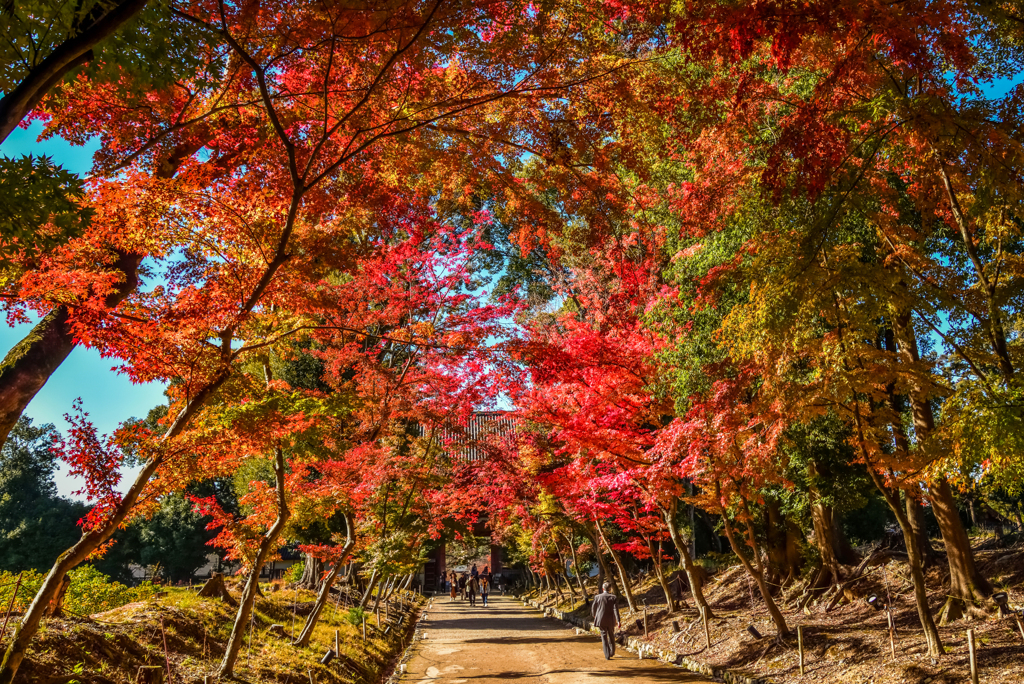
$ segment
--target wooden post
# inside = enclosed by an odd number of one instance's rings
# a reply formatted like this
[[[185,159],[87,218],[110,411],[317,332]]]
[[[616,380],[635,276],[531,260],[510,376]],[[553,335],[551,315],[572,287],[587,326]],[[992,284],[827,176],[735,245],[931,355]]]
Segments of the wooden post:
[[[362,618],[362,638],[364,642],[366,639],[366,622],[365,613]]]
[[[162,684],[164,680],[164,671],[162,666],[140,666],[137,671],[136,684]]]
[[[18,576],[12,596],[6,611],[2,628],[0,628],[0,639],[3,639],[6,633],[6,629],[13,607],[15,601],[21,585],[23,573],[22,571]]]
[[[1019,614],[1015,614],[1016,623],[1021,634],[1022,638],[1024,638],[1024,621],[1023,623]]]
[[[706,648],[710,650],[710,638],[708,622],[707,615],[707,609],[699,606],[705,634],[706,644]]]
[[[895,642],[895,627],[891,609],[887,609],[887,616],[889,632],[891,652],[892,659],[896,661]]]
[[[967,637],[969,653],[971,680],[972,684],[979,684],[979,679],[977,665],[976,649],[974,633],[974,629],[967,629]]]
[[[643,616],[644,624],[644,630],[645,638],[648,638],[649,635],[648,630],[648,620],[647,607],[645,603],[644,608],[644,618]]]
[[[805,674],[804,642],[803,637],[803,626],[797,626],[798,650],[799,658],[799,671],[801,676]]]
[[[335,630],[335,646],[334,650],[336,655],[340,657],[340,630]]]
[[[315,684],[315,682],[311,669],[307,669],[307,673],[309,680],[309,684]]]

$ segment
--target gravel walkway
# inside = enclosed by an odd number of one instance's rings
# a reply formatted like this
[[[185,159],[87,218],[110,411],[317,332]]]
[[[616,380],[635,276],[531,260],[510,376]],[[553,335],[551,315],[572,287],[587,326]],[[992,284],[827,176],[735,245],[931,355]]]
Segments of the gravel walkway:
[[[465,601],[450,603],[447,597],[436,598],[425,622],[420,624],[427,638],[419,642],[401,684],[411,684],[415,682],[485,684],[514,680],[537,684],[617,683],[626,682],[633,684],[669,682],[706,683],[710,680],[653,660],[638,660],[634,654],[619,650],[612,660],[604,660],[600,639],[590,634],[576,635],[560,623],[542,618],[537,612],[511,597],[492,598],[489,607],[472,607]]]

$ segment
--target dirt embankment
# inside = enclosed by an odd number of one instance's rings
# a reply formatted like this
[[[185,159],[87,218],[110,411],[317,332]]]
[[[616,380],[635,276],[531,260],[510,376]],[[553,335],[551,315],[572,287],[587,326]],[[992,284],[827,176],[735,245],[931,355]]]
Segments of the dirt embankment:
[[[959,684],[970,681],[966,629],[974,629],[981,682],[1024,682],[1024,635],[1013,616],[980,620],[960,620],[939,629],[947,654],[933,662],[927,655],[923,632],[917,617],[910,579],[905,562],[890,560],[869,569],[866,577],[841,596],[829,594],[799,610],[800,586],[780,591],[776,597],[794,636],[784,642],[775,638],[776,630],[754,583],[738,564],[712,575],[704,591],[715,615],[709,625],[711,645],[707,648],[703,626],[688,593],[684,594],[687,606],[668,615],[660,584],[647,577],[634,589],[639,607],[646,600],[648,611],[646,640],[656,649],[672,650],[696,661],[779,682],[884,683]],[[980,567],[998,591],[1007,591],[1011,607],[1024,608],[1024,547],[976,552]],[[934,616],[943,605],[948,579],[943,558],[928,569],[929,602]],[[896,627],[893,658],[886,613],[872,608],[865,599],[873,593],[881,597],[891,596]],[[571,601],[563,584],[563,602],[550,593],[542,597],[546,605],[587,614],[580,600]],[[629,636],[644,638],[642,609],[633,615],[623,611],[623,625]],[[805,653],[805,674],[799,674],[796,626],[803,626]],[[758,640],[746,630],[750,625],[764,637]]]
[[[59,618],[45,621],[16,677],[16,684],[125,684],[135,682],[140,666],[159,666],[165,669],[165,680],[176,684],[199,683],[217,672],[236,611],[219,598],[201,598],[188,589],[169,589],[149,599],[88,617]],[[410,626],[419,604],[418,597],[409,596],[409,616],[400,621],[399,603],[392,603],[386,610],[382,603],[379,629],[376,615],[367,613],[367,639],[363,641],[361,624],[354,627],[347,618],[350,610],[345,596],[336,596],[325,610],[307,649],[292,645],[312,607],[316,594],[303,590],[281,590],[257,599],[252,626],[246,637],[234,671],[239,682],[307,682],[310,671],[318,684],[345,684],[378,680],[408,639]],[[342,655],[326,665],[319,662],[328,649],[333,649],[337,629]]]

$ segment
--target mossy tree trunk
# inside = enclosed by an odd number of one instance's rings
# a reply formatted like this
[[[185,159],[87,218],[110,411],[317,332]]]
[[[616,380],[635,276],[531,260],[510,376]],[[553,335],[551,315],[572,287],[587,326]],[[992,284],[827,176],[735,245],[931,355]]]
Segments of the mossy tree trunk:
[[[322,584],[312,610],[306,620],[298,638],[294,641],[294,645],[302,647],[308,646],[310,639],[323,611],[327,604],[330,596],[330,591],[356,541],[354,521],[352,515],[349,511],[342,511],[346,524],[347,538],[334,560],[333,565]]]
[[[283,451],[279,446],[275,451],[274,470],[275,474],[277,505],[277,518],[262,538],[257,555],[243,591],[239,606],[218,672],[219,678],[232,678],[233,669],[252,615],[252,610],[258,591],[259,575],[286,524],[290,514],[287,504],[285,485],[285,467]]]

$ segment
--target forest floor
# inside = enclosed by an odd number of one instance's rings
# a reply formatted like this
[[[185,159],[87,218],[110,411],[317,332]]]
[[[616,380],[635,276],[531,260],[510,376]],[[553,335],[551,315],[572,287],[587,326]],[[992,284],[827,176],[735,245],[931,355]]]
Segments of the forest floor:
[[[854,585],[850,596],[828,611],[826,599],[797,610],[800,591],[782,592],[776,597],[793,637],[783,642],[774,638],[777,632],[754,583],[739,564],[719,570],[709,578],[704,591],[715,617],[709,621],[710,649],[706,645],[703,627],[688,592],[685,596],[688,606],[667,615],[664,595],[655,577],[643,578],[634,589],[638,612],[622,611],[623,628],[630,637],[643,637],[643,602],[647,605],[648,642],[656,649],[670,650],[701,663],[776,682],[819,682],[861,684],[958,684],[971,681],[966,630],[974,629],[980,683],[1024,682],[1024,637],[1012,615],[1001,619],[959,620],[939,629],[947,653],[935,661],[929,658],[917,614],[907,564],[893,559],[869,570],[865,579]],[[1009,605],[1019,610],[1024,606],[1024,543],[1000,549],[975,548],[980,569],[997,589],[1009,593]],[[943,556],[927,570],[931,614],[937,615],[944,602],[948,576]],[[872,594],[885,598],[887,587],[892,600],[896,633],[893,659],[885,610],[875,611],[864,598]],[[550,606],[582,616],[588,613],[581,600],[558,600],[550,591],[546,596],[530,595]],[[796,626],[804,626],[805,674],[799,674]],[[764,637],[758,640],[746,630],[751,625]],[[680,631],[676,633],[671,622],[679,623]]]
[[[136,682],[139,666],[162,666],[168,673],[163,681],[173,684],[201,684],[208,675],[213,682],[237,611],[218,598],[200,598],[194,589],[166,588],[151,598],[90,616],[45,619],[15,680],[15,684],[124,684]],[[416,620],[409,620],[384,634],[376,628],[377,617],[367,612],[367,640],[363,641],[361,628],[347,622],[348,608],[343,601],[333,600],[324,610],[308,648],[292,646],[316,597],[312,591],[281,589],[257,598],[251,629],[245,637],[235,668],[235,681],[252,683],[339,684],[380,681],[383,673],[396,662]],[[341,657],[326,665],[319,663],[328,649],[334,649],[335,630],[339,630]],[[381,629],[388,627],[382,602]],[[420,597],[408,595],[418,608]],[[276,635],[271,625],[283,626]],[[237,598],[240,591],[230,592]]]

